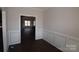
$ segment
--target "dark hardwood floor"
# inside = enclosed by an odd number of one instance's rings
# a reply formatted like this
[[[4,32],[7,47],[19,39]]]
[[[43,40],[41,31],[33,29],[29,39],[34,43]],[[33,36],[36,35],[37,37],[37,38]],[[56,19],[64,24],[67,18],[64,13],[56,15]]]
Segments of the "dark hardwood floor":
[[[31,40],[23,44],[18,44],[9,46],[9,52],[62,52],[62,51],[53,46],[44,40],[42,39],[38,40],[31,41]]]

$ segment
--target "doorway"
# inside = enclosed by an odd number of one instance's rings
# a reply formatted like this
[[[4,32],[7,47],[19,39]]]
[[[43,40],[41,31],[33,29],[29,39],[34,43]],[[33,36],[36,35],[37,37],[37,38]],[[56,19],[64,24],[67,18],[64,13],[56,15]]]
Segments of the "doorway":
[[[0,8],[0,52],[3,52],[3,36],[2,31],[3,33],[2,28],[2,10]]]
[[[21,16],[21,43],[23,44],[27,44],[25,43],[30,42],[35,40],[35,17],[29,16]]]

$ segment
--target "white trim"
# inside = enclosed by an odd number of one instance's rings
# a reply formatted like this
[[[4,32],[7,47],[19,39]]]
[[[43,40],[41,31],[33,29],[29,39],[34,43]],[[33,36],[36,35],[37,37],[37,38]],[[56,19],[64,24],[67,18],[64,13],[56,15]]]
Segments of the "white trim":
[[[58,32],[54,31],[50,31],[46,30],[44,31],[54,34],[52,33],[59,35],[67,38],[71,38],[71,39],[79,41],[79,38],[74,36],[72,36],[65,34]]]
[[[4,11],[2,11],[2,23],[3,35],[3,44],[4,52],[7,52],[8,50],[8,42],[7,37],[6,24],[6,12]]]
[[[45,36],[44,39],[49,42],[49,43],[53,45],[59,49],[65,52],[72,52],[73,51],[74,52],[79,51],[79,38],[77,37],[70,36],[59,32],[53,31],[51,31],[45,30],[44,33]],[[62,42],[65,42],[61,44],[62,38],[64,41]],[[54,35],[54,36],[53,37],[53,35]],[[52,37],[51,38],[51,36],[52,36]]]

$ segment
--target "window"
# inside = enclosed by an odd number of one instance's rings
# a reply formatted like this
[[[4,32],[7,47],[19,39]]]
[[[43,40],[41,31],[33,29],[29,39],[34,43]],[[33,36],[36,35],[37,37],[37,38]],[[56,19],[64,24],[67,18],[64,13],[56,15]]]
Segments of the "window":
[[[25,26],[28,26],[28,21],[25,20]]]
[[[30,21],[25,20],[25,26],[30,26]]]
[[[28,26],[30,26],[30,21],[28,21]]]

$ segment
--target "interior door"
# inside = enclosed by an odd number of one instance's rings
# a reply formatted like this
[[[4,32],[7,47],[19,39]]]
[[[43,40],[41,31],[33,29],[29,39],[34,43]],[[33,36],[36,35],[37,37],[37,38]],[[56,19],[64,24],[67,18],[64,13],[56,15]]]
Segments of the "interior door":
[[[4,51],[3,50],[3,41],[2,30],[2,11],[0,9],[0,52]]]
[[[21,16],[21,43],[26,43],[26,42],[35,40],[35,17],[25,16]]]

